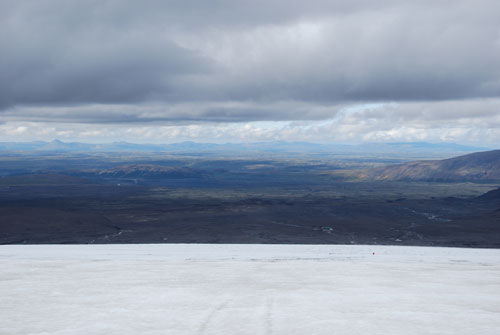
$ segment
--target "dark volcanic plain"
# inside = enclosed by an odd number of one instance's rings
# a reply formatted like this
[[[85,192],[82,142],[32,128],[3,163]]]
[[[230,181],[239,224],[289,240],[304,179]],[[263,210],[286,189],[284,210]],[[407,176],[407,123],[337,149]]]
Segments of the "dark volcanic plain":
[[[391,175],[410,174],[408,165],[396,165],[409,160],[381,157],[347,157],[270,155],[221,157],[208,154],[170,154],[78,153],[44,152],[28,153],[2,152],[0,156],[0,243],[245,243],[358,244],[426,245],[472,247],[500,247],[500,206],[499,181],[489,178],[485,180],[461,179],[453,172],[453,182],[447,181],[441,170],[439,178],[402,180]],[[489,164],[489,176],[496,176],[498,167]],[[491,155],[498,162],[499,151]],[[478,173],[475,167],[469,164],[468,169]],[[421,163],[419,172],[412,175],[422,175]]]

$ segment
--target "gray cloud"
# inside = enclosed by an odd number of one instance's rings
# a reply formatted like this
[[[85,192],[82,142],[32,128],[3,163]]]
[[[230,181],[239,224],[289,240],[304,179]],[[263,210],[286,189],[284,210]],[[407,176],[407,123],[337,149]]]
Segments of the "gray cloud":
[[[153,36],[148,36],[148,31],[135,29],[123,29],[112,21],[99,21],[93,11],[99,12],[100,8],[97,2],[86,6],[68,6],[68,2],[50,1],[12,4],[13,8],[9,8],[4,4],[0,38],[2,49],[0,61],[0,106],[23,104],[114,103],[127,103],[148,100],[156,96],[169,97],[172,93],[176,78],[183,75],[201,74],[211,71],[211,61],[200,56],[194,52],[178,46],[167,37],[162,36],[159,32]]]
[[[280,101],[269,103],[255,102],[207,102],[173,103],[166,105],[161,103],[111,104],[89,104],[70,106],[50,106],[46,107],[34,106],[24,106],[11,108],[3,113],[3,119],[10,121],[53,122],[67,122],[96,124],[101,123],[105,124],[114,123],[175,123],[220,122],[276,121],[289,120],[320,120],[334,117],[344,105],[324,105],[305,103],[298,101]]]
[[[419,107],[390,109],[367,113],[366,118],[415,121],[427,118],[425,103],[437,100],[455,104],[453,109],[433,109],[431,121],[456,117],[461,113],[483,113],[477,102],[500,96],[500,2],[495,0],[421,1],[257,1],[81,1],[39,0],[35,1],[0,2],[0,115],[5,120],[104,123],[183,122],[229,122],[326,119],[335,117],[340,106],[353,103],[390,102],[420,102]]]

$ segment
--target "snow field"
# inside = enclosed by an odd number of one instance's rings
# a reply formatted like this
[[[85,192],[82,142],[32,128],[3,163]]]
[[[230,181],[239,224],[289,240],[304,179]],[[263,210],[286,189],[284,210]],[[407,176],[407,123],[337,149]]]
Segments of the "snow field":
[[[477,249],[365,246],[243,245],[164,245],[38,245],[0,246],[0,334],[230,334],[500,334],[500,249]]]

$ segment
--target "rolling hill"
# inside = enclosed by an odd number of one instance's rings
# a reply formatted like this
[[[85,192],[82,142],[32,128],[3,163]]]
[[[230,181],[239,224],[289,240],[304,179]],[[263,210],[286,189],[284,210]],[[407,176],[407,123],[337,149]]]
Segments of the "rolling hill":
[[[408,163],[376,168],[367,172],[365,177],[375,180],[385,180],[390,181],[394,180],[403,181],[493,181],[500,180],[500,149],[491,151],[479,152],[456,157],[442,160],[434,160],[416,161]]]

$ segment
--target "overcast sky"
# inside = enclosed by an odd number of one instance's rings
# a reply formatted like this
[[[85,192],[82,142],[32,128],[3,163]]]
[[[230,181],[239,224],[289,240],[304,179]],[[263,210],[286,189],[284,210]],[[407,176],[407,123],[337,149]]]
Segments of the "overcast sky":
[[[140,1],[0,0],[0,141],[47,140],[53,139],[104,142],[124,140],[136,142],[174,142],[187,140],[220,142],[284,140],[346,143],[408,141],[454,142],[495,146],[500,140],[500,0],[341,1],[255,0],[251,1],[219,0]]]

